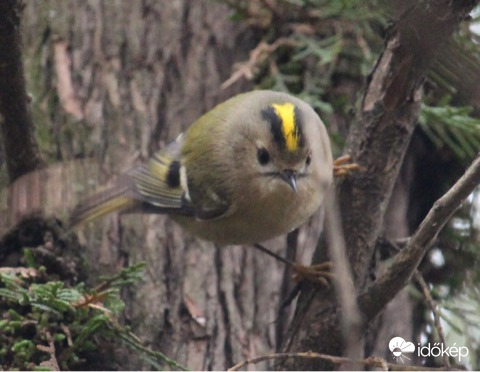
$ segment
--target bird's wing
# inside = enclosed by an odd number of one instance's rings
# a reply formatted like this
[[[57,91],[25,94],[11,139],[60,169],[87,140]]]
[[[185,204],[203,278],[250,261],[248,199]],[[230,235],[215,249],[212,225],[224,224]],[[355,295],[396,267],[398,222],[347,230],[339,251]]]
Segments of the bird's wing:
[[[199,204],[191,201],[188,188],[187,173],[184,165],[181,161],[181,154],[182,136],[179,136],[175,141],[171,143],[165,148],[156,153],[148,162],[133,169],[126,175],[126,182],[133,181],[134,187],[134,198],[142,202],[142,209],[149,213],[171,213],[190,216],[200,219],[208,219],[217,218],[223,215],[228,209],[229,205],[225,202],[218,202],[213,205],[210,203]]]
[[[124,182],[133,181],[133,185],[135,190],[135,198],[154,207],[169,210],[181,209],[183,205],[183,199],[186,191],[180,181],[180,171],[181,166],[180,159],[180,150],[182,142],[182,135],[163,149],[153,155],[147,162],[136,167],[129,171],[124,179]]]

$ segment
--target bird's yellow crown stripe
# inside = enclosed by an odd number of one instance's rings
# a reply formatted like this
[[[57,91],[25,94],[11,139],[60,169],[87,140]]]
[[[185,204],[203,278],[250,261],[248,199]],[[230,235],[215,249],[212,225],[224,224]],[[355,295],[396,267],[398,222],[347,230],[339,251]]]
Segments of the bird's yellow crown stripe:
[[[300,138],[298,128],[295,119],[295,106],[291,103],[288,102],[280,104],[271,104],[277,115],[281,120],[282,126],[282,132],[285,142],[288,151],[293,152],[297,150],[299,145],[299,140]]]

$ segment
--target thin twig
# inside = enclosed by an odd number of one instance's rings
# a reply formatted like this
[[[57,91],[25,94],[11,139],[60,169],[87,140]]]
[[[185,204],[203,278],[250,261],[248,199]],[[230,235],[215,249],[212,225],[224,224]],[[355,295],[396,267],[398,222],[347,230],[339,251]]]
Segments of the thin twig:
[[[414,276],[416,280],[422,289],[424,295],[433,314],[435,327],[437,331],[440,341],[444,345],[446,345],[445,339],[445,335],[440,320],[440,314],[439,314],[436,301],[433,298],[427,284],[424,279],[421,273],[416,269]],[[442,353],[443,360],[445,367],[449,368],[451,367],[448,355],[446,353]]]
[[[283,37],[270,44],[262,41],[250,52],[249,60],[245,62],[239,63],[236,66],[236,71],[223,83],[220,88],[225,89],[244,77],[248,80],[252,80],[255,74],[255,70],[277,49],[282,46],[294,46],[297,44],[294,40]]]
[[[36,348],[39,350],[49,354],[50,357],[49,360],[41,362],[40,365],[41,366],[50,368],[55,371],[60,371],[60,366],[59,368],[58,362],[56,358],[56,351],[53,337],[49,331],[46,331],[45,334],[48,344],[48,346],[42,345],[36,345]]]
[[[0,274],[18,274],[24,278],[33,278],[38,277],[39,273],[36,269],[32,268],[22,267],[0,267]]]
[[[66,336],[68,346],[70,347],[74,347],[72,346],[74,345],[70,330],[65,324],[61,323],[60,326]]]
[[[390,363],[379,357],[369,357],[364,359],[358,360],[319,353],[311,352],[299,352],[297,353],[273,353],[247,359],[239,363],[228,369],[228,371],[237,371],[242,369],[249,364],[256,364],[263,361],[270,360],[290,358],[315,359],[322,359],[338,365],[347,364],[351,365],[360,364],[371,367],[380,368],[385,371],[391,370],[402,371],[408,371],[413,369],[419,371],[441,371],[448,370],[445,367],[439,368],[416,366],[412,366],[401,364]]]
[[[122,340],[137,350],[142,352],[150,356],[160,360],[166,363],[171,367],[180,370],[184,371],[188,371],[188,369],[159,351],[155,351],[143,345],[141,341],[139,340],[137,336],[130,332],[125,331],[122,329],[118,329],[118,334]]]
[[[351,360],[359,360],[363,355],[362,330],[362,320],[356,299],[357,296],[353,282],[352,272],[346,256],[346,247],[344,235],[340,219],[340,215],[333,191],[331,196],[327,197],[327,204],[325,214],[325,229],[329,255],[333,265],[334,271],[334,284],[341,309],[341,320],[343,337],[346,347],[344,355]],[[357,370],[361,366],[348,364],[344,367],[349,370]]]

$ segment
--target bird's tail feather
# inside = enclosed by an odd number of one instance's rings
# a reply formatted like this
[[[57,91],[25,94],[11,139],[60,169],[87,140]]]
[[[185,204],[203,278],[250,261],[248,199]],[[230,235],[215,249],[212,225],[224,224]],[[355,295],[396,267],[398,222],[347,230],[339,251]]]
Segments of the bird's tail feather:
[[[138,201],[131,197],[131,191],[129,187],[124,185],[116,185],[111,188],[93,195],[79,203],[74,209],[71,214],[69,222],[69,227],[74,228],[83,225],[108,214],[112,212],[129,210],[138,205]]]

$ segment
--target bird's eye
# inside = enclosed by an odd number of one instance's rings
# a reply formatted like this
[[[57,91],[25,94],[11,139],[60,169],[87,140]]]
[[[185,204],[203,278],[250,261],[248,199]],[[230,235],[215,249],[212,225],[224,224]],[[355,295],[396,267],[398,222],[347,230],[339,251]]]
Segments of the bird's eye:
[[[306,159],[305,164],[306,162],[306,166],[309,166],[311,162],[311,158],[312,158],[311,154],[309,154]]]
[[[260,165],[266,165],[270,160],[270,156],[268,152],[265,148],[261,147],[263,148],[258,149],[257,152],[257,158]]]

